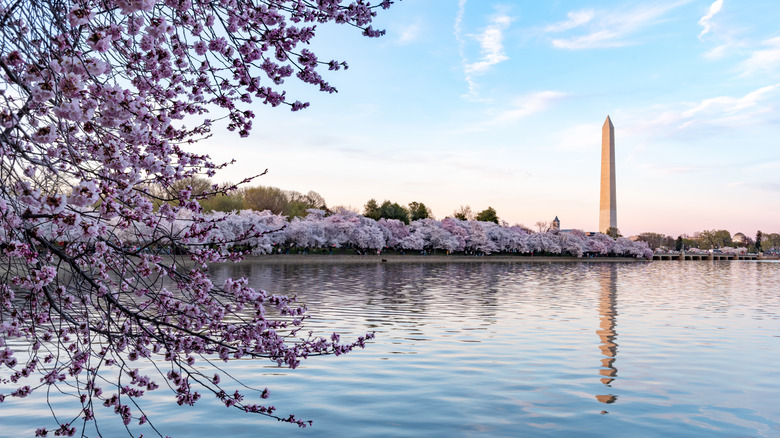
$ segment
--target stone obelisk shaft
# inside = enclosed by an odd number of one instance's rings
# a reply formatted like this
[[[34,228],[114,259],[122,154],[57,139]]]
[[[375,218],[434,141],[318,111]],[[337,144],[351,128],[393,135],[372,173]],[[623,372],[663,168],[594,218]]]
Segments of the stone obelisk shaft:
[[[615,162],[615,151],[614,128],[608,115],[602,129],[602,148],[601,171],[600,205],[599,224],[599,232],[605,233],[611,227],[617,228],[616,197]]]

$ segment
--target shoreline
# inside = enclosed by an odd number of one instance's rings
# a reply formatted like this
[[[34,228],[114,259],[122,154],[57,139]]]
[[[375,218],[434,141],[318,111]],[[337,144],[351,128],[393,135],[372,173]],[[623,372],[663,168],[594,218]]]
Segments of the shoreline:
[[[265,264],[362,264],[405,263],[560,263],[575,262],[598,263],[622,263],[649,262],[652,261],[627,257],[597,257],[592,258],[529,256],[510,256],[506,255],[490,256],[440,255],[399,255],[395,254],[387,255],[346,255],[298,254],[276,254],[270,255],[247,256],[244,260]]]

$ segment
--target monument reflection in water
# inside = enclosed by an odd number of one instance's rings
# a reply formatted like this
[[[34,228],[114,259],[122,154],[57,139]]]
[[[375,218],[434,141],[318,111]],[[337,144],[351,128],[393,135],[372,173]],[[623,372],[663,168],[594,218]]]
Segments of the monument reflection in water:
[[[616,304],[617,292],[617,265],[609,265],[602,273],[599,281],[600,285],[599,308],[600,319],[599,330],[596,331],[600,339],[600,349],[603,356],[599,373],[602,377],[601,381],[608,390],[606,394],[595,396],[598,401],[608,404],[614,403],[617,399],[616,395],[610,394],[611,384],[617,376],[617,369],[615,365],[618,344],[616,342],[617,334],[615,329],[617,314]]]

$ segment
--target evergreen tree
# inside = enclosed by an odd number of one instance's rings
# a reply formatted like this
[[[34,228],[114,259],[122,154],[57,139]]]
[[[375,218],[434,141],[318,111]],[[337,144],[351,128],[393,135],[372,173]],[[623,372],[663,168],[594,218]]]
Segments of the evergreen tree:
[[[426,207],[423,203],[411,202],[408,209],[411,222],[419,219],[423,219],[431,217],[430,209]]]
[[[386,200],[382,204],[379,209],[380,213],[380,218],[391,219],[396,219],[401,221],[405,224],[409,225],[409,212],[403,207],[397,203],[392,203]]]
[[[498,224],[499,220],[496,210],[492,207],[488,207],[488,208],[484,210],[477,214],[475,218],[477,221],[492,222]]]
[[[364,209],[364,216],[372,219],[377,220],[381,218],[380,210],[376,200],[372,198],[365,204]]]

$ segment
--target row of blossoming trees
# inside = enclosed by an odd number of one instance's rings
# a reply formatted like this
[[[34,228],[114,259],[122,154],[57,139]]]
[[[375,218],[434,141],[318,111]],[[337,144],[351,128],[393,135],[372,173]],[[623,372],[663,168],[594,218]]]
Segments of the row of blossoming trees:
[[[189,237],[182,243],[196,245],[217,244],[227,250],[244,249],[256,254],[266,254],[295,248],[351,248],[362,250],[437,251],[452,253],[464,252],[478,254],[500,253],[565,255],[578,257],[587,256],[623,256],[641,258],[652,258],[652,253],[646,242],[634,242],[622,237],[614,239],[600,232],[590,237],[578,230],[564,233],[535,233],[519,226],[506,227],[490,222],[446,218],[440,221],[427,218],[414,221],[409,225],[395,219],[376,220],[349,212],[329,214],[322,210],[310,209],[307,217],[291,219],[265,211],[244,210],[232,213],[215,212],[207,215],[201,227],[212,229],[207,240],[196,236]],[[180,214],[177,219],[159,224],[154,229],[138,223],[134,231],[120,236],[126,244],[133,244],[137,235],[177,235],[191,228],[191,218],[186,214]]]

